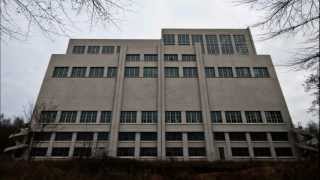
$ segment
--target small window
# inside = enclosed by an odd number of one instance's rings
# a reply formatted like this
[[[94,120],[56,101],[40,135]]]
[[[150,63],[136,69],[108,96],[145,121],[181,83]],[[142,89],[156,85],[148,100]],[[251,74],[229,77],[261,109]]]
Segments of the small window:
[[[91,155],[91,148],[83,147],[78,147],[74,148],[73,156],[76,157],[90,157]]]
[[[47,152],[47,149],[49,148],[32,148],[31,151],[30,155],[34,157],[37,156],[46,156]]]
[[[51,139],[51,134],[53,133],[49,132],[34,132],[33,137],[33,141],[50,141]]]
[[[94,78],[100,78],[104,76],[104,67],[90,67],[89,76],[89,77]]]
[[[283,119],[280,111],[266,111],[265,114],[267,123],[283,123]]]
[[[100,46],[88,46],[87,53],[90,54],[99,54],[100,52]]]
[[[144,75],[143,74],[144,78],[157,78],[158,76],[158,68],[156,67],[144,67],[144,73],[143,71]]]
[[[255,147],[253,148],[254,156],[257,157],[271,157],[271,155],[270,148],[259,147]]]
[[[58,78],[64,78],[68,76],[69,67],[55,67],[53,73],[53,77]]]
[[[272,141],[288,141],[288,133],[286,132],[271,132]]]
[[[42,111],[40,115],[40,123],[45,123],[43,124],[50,123],[55,123],[57,115],[57,111]]]
[[[141,131],[140,136],[141,141],[157,141],[157,132],[142,132]]]
[[[144,61],[158,61],[158,54],[144,54]]]
[[[246,42],[245,36],[243,35],[233,35],[234,40],[235,44],[235,46],[237,53],[241,54],[242,55],[248,55],[248,48]]]
[[[165,137],[166,135],[166,141],[182,141],[182,133],[180,132],[166,132]]]
[[[179,156],[183,156],[183,148],[178,148],[174,147],[176,148],[166,148],[166,156],[170,157]]]
[[[229,54],[234,54],[233,46],[232,44],[232,40],[230,35],[221,35],[219,36],[220,40],[222,54],[231,55]]]
[[[187,134],[189,142],[190,141],[203,141],[205,139],[204,134],[203,132],[188,132]]]
[[[202,121],[202,115],[201,111],[186,111],[186,119],[187,123],[201,123]]]
[[[80,123],[96,123],[97,115],[97,111],[83,111],[81,112]]]
[[[260,78],[266,78],[270,77],[269,74],[267,67],[254,67],[253,69],[255,77]]]
[[[166,111],[165,114],[165,119],[166,123],[181,123],[181,112],[179,111]]]
[[[246,117],[247,123],[262,123],[262,119],[260,111],[245,111],[245,115]]]
[[[135,141],[135,132],[119,132],[119,141]]]
[[[229,132],[229,135],[230,141],[244,141],[248,140],[246,138],[246,134],[243,132]]]
[[[221,111],[211,111],[211,122],[214,123],[222,123],[222,116]]]
[[[117,76],[117,67],[108,67],[107,76],[109,78],[113,78]]]
[[[138,78],[139,76],[139,67],[125,67],[125,77],[130,78]]]
[[[177,67],[165,67],[164,71],[165,69],[165,77],[170,78],[179,78],[179,68]]]
[[[137,113],[136,111],[121,111],[120,118],[120,123],[136,123]]]
[[[80,141],[92,141],[93,139],[93,132],[78,132],[77,135],[77,139],[75,140]]]
[[[63,156],[64,157],[69,155],[69,148],[55,147],[57,148],[52,148],[52,152],[51,156],[60,157],[61,155],[61,157]]]
[[[231,148],[232,154],[232,156],[237,156],[241,157],[245,156],[249,156],[249,152],[248,148],[242,147],[233,147],[235,148]]]
[[[135,149],[134,148],[120,147],[122,148],[118,148],[117,151],[117,156],[134,156]]]
[[[183,77],[186,78],[197,78],[198,76],[198,71],[196,67],[183,67]]]
[[[188,148],[189,157],[190,156],[206,156],[206,149],[203,147],[192,147]]]
[[[217,141],[225,141],[225,136],[224,132],[214,132],[214,139]]]
[[[102,49],[102,54],[114,54],[114,46],[103,46]]]
[[[233,74],[232,67],[218,67],[218,69],[219,77],[226,78],[232,78],[233,76]]]
[[[207,48],[207,52],[208,54],[219,55],[220,53],[218,40],[216,35],[207,35],[205,36],[206,38]]]
[[[178,61],[178,55],[176,54],[164,54],[164,60],[167,61]]]
[[[110,111],[101,111],[100,119],[100,123],[111,123],[112,119],[112,112]]]
[[[196,61],[196,55],[192,54],[182,54],[182,61]]]
[[[109,139],[109,133],[107,132],[98,132],[97,139],[99,141],[108,141]]]
[[[73,67],[72,70],[71,77],[78,78],[82,78],[86,76],[86,69],[88,68],[84,67]]]
[[[205,74],[207,78],[212,78],[216,77],[215,74],[215,68],[213,67],[205,67]]]
[[[56,132],[55,137],[55,141],[72,141],[72,139],[73,133],[71,132]]]
[[[126,57],[126,61],[140,61],[140,54],[127,54]]]
[[[77,111],[62,111],[61,114],[59,122],[62,123],[75,123],[76,121],[77,115]]]
[[[190,41],[189,34],[178,34],[178,44],[181,45],[190,45]]]
[[[236,67],[236,69],[237,77],[242,78],[247,78],[251,77],[251,75],[250,68],[248,67]]]
[[[275,148],[276,156],[281,157],[289,157],[293,156],[292,149],[289,147],[277,147],[279,148]]]
[[[195,43],[200,43],[202,52],[203,54],[205,52],[204,45],[203,36],[200,34],[193,34],[195,35],[191,35],[192,39],[192,45],[195,45]]]
[[[142,123],[157,123],[158,119],[158,115],[157,111],[142,111],[142,118],[141,116],[142,120]]]
[[[226,118],[226,122],[229,123],[242,123],[242,121],[241,112],[239,111],[226,111],[225,114]]]
[[[140,148],[140,156],[157,156],[157,148],[155,147],[156,148],[148,147],[142,147],[144,148]]]
[[[164,45],[175,45],[175,35],[173,34],[163,34],[163,41]]]
[[[84,54],[85,50],[85,46],[73,46],[73,50],[72,53],[75,54]]]
[[[251,141],[267,141],[267,134],[264,132],[250,132]]]

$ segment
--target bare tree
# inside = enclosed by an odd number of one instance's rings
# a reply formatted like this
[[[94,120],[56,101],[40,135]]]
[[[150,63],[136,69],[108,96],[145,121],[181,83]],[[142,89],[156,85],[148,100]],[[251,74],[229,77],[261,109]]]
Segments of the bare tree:
[[[31,27],[38,27],[44,35],[48,37],[52,35],[60,35],[67,36],[71,30],[72,30],[76,27],[77,19],[83,15],[87,16],[87,22],[89,22],[92,27],[96,25],[105,25],[110,24],[117,25],[117,14],[125,10],[131,0],[1,0],[1,9],[0,7],[1,21],[0,30],[2,39],[6,37],[18,39],[25,39],[28,37]]]

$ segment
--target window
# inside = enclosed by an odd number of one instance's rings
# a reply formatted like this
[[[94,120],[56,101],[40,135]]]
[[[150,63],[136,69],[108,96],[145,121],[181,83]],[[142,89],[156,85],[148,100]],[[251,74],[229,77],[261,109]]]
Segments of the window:
[[[119,132],[119,141],[135,141],[135,132]]]
[[[69,148],[55,147],[57,148],[52,148],[52,152],[51,156],[56,156],[54,157],[61,156],[68,156],[69,154]]]
[[[134,150],[135,152],[134,148],[120,147],[122,148],[118,148],[117,151],[117,156],[134,156]]]
[[[243,132],[229,132],[229,135],[230,141],[244,141],[248,140],[246,138],[246,134]]]
[[[140,156],[157,156],[157,148],[145,147],[141,148],[140,149]]]
[[[68,76],[69,67],[55,67],[53,73],[53,77],[58,78],[63,78]]]
[[[74,148],[73,156],[76,157],[90,157],[91,155],[91,148],[83,147],[78,147]]]
[[[146,78],[157,78],[158,76],[158,68],[156,67],[144,67],[144,75],[142,75]]]
[[[175,45],[175,35],[173,34],[163,34],[163,41],[164,45]]]
[[[49,132],[34,132],[33,139],[33,141],[50,141],[51,137],[51,134],[53,133]]]
[[[99,54],[100,50],[100,46],[88,46],[87,53],[90,54]]]
[[[214,139],[217,141],[225,141],[225,136],[224,132],[214,132]]]
[[[83,54],[85,51],[85,46],[73,46],[73,50],[72,53],[75,54]]]
[[[98,132],[97,140],[100,141],[105,141],[109,140],[109,133],[107,132]]]
[[[166,123],[181,123],[181,112],[179,111],[166,111],[165,114],[165,119]]]
[[[232,43],[231,36],[229,35],[220,35],[219,38],[220,38],[221,48],[222,54],[234,54],[233,46]]]
[[[40,123],[55,123],[57,114],[57,111],[42,111],[40,115]]]
[[[112,119],[112,112],[110,111],[101,111],[100,119],[100,123],[111,123]]]
[[[293,156],[292,149],[289,147],[277,147],[279,148],[275,148],[276,156],[281,157],[286,157]]]
[[[220,54],[219,47],[219,45],[218,40],[216,35],[206,35],[205,38],[206,36],[207,49],[207,53],[210,54],[216,55]]]
[[[264,132],[250,132],[251,141],[267,141],[267,134]]]
[[[206,156],[206,149],[203,147],[189,147],[188,150],[189,156]]]
[[[119,54],[121,50],[121,46],[117,46],[116,49],[117,53]]]
[[[271,132],[272,141],[288,141],[288,133],[286,132]]]
[[[259,147],[255,147],[253,148],[254,156],[257,157],[271,157],[271,155],[270,148]]]
[[[232,154],[232,156],[249,156],[249,153],[248,148],[244,147],[233,147],[235,148],[231,148]]]
[[[103,46],[102,49],[102,54],[113,54],[114,52],[114,46]]]
[[[246,42],[245,36],[243,35],[233,35],[234,41],[235,42],[235,46],[237,53],[244,55],[247,55],[248,53],[248,48]]]
[[[79,141],[92,141],[93,139],[93,132],[79,132],[78,131],[76,140]]]
[[[255,77],[260,78],[267,78],[269,77],[269,73],[267,67],[254,67],[253,69]]]
[[[186,119],[187,123],[201,123],[202,121],[202,115],[201,111],[186,111]]]
[[[196,67],[183,67],[183,77],[186,78],[197,78],[198,76],[198,72]]]
[[[229,78],[233,77],[233,74],[232,67],[218,67],[219,78],[220,77],[225,78]]]
[[[107,76],[108,78],[112,78],[117,76],[117,67],[108,67]]]
[[[245,111],[245,115],[246,117],[247,123],[262,123],[262,119],[260,111]]]
[[[138,78],[139,76],[139,67],[125,67],[125,77],[130,78]]]
[[[140,61],[140,54],[127,54],[126,57],[126,61]]]
[[[178,148],[174,147],[176,148],[166,148],[166,156],[172,157],[173,156],[183,156],[183,148]]]
[[[158,61],[158,54],[144,54],[144,61]]]
[[[267,123],[283,123],[283,119],[280,111],[266,111],[265,114]]]
[[[142,111],[142,123],[157,123],[158,117],[158,112],[156,111]]]
[[[225,156],[224,147],[220,147],[218,148],[220,160],[225,160]]]
[[[170,78],[179,78],[179,68],[177,67],[165,67],[164,71],[165,69],[165,77]]]
[[[84,67],[73,67],[72,70],[71,77],[76,77],[80,78],[81,77],[85,77],[86,75],[86,69],[88,68]]]
[[[222,123],[222,116],[221,111],[211,111],[211,122],[214,123]]]
[[[238,77],[243,78],[247,78],[251,77],[251,75],[250,68],[248,67],[236,67],[237,78]]]
[[[189,34],[178,34],[178,44],[181,45],[190,45],[190,43]]]
[[[32,148],[31,151],[30,155],[33,156],[46,156],[47,152],[47,148]]]
[[[157,139],[157,132],[141,132],[140,135],[141,141],[156,141]]]
[[[164,60],[167,61],[178,61],[178,55],[176,54],[164,54]]]
[[[242,121],[241,112],[239,111],[226,111],[225,114],[226,118],[226,122],[229,123],[242,123]]]
[[[81,112],[80,123],[96,123],[97,115],[97,111],[83,111]]]
[[[215,68],[213,67],[205,67],[205,74],[207,78],[214,78],[215,76]]]
[[[190,141],[203,141],[205,139],[204,134],[203,132],[188,132],[187,134],[189,142]]]
[[[195,43],[200,43],[202,52],[204,53],[204,47],[203,36],[200,34],[194,34],[196,35],[191,35],[192,39],[192,45],[195,45]]]
[[[61,112],[60,121],[58,122],[63,123],[75,123],[76,121],[77,115],[77,111],[63,111]]]
[[[120,123],[136,123],[137,112],[135,111],[121,111],[120,118]]]
[[[182,141],[182,133],[180,132],[166,132],[165,137],[166,135],[166,141]]]
[[[71,132],[56,132],[55,137],[55,141],[72,141],[72,139],[73,133]]]
[[[89,76],[89,77],[96,78],[100,78],[104,76],[104,67],[90,67]]]
[[[196,55],[192,54],[182,54],[182,61],[196,61]]]

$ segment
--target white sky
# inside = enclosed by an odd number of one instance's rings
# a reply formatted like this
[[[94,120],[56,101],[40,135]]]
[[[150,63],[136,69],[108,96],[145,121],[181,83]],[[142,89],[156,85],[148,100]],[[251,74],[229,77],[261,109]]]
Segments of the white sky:
[[[243,6],[235,6],[231,1],[209,0],[135,0],[132,7],[133,11],[127,12],[120,15],[119,29],[111,26],[104,28],[96,27],[90,31],[88,26],[82,23],[77,26],[80,29],[70,34],[71,38],[160,38],[161,28],[245,28],[255,23],[259,19],[259,15],[255,11]],[[49,60],[51,54],[64,54],[68,43],[68,38],[64,37],[53,37],[54,40],[50,40],[44,37],[38,30],[34,29],[31,34],[30,38],[24,42],[12,40],[6,42],[2,42],[1,47],[1,112],[10,117],[17,115],[23,115],[23,110],[28,103],[34,103],[38,94]],[[319,119],[306,112],[311,103],[312,98],[309,94],[305,93],[302,84],[308,74],[304,72],[291,70],[286,67],[276,66],[287,62],[292,56],[291,52],[298,48],[300,42],[298,38],[290,37],[282,37],[274,40],[266,41],[258,41],[261,29],[251,29],[258,54],[270,54],[276,67],[277,75],[287,103],[290,113],[295,124],[301,121],[303,125],[310,120],[315,120]]]

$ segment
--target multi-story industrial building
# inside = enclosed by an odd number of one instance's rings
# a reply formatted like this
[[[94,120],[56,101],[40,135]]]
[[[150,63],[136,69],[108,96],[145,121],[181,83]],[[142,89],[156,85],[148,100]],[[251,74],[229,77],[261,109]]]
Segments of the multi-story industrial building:
[[[161,39],[70,39],[66,54],[52,54],[38,98],[32,125],[33,137],[30,150],[34,158],[69,158],[81,156],[98,156],[102,155],[143,159],[210,160],[273,159],[297,157],[294,145],[294,140],[290,134],[292,123],[271,59],[269,55],[257,55],[249,29],[163,29]]]

